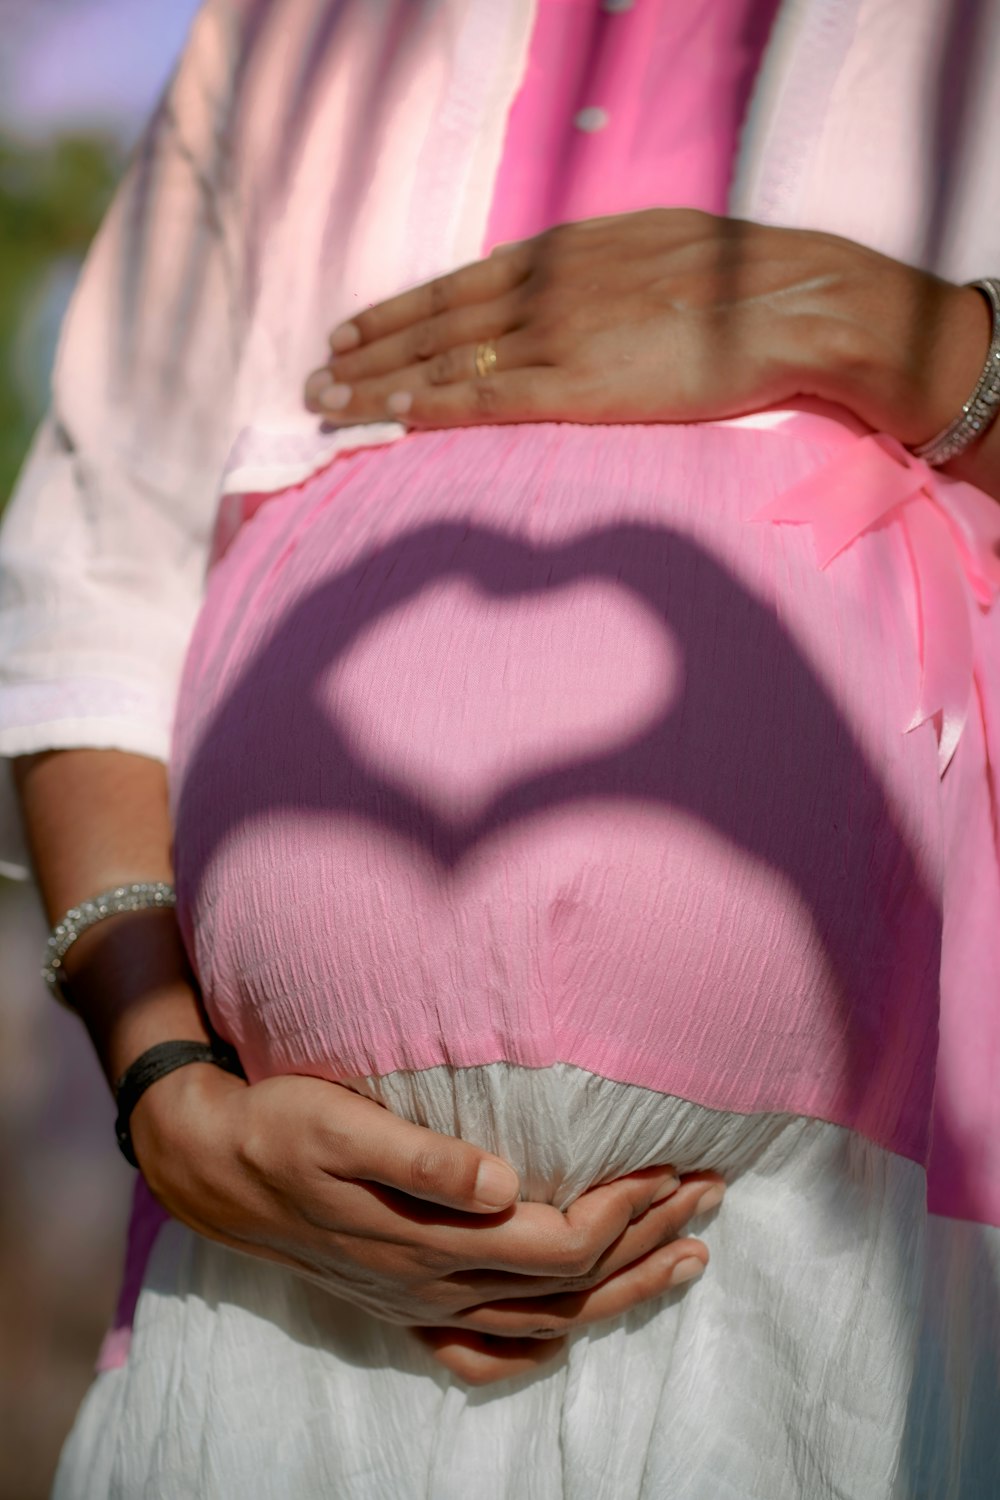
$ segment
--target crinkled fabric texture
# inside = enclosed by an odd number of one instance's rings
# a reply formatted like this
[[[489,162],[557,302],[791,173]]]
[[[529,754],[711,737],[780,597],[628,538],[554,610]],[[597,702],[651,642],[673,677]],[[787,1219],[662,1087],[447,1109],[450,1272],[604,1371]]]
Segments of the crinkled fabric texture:
[[[560,1062],[723,1109],[806,1113],[846,1125],[920,1162],[926,1157],[935,1069],[945,847],[934,726],[905,735],[919,672],[906,546],[891,530],[861,541],[831,570],[818,572],[805,530],[750,522],[760,502],[801,479],[854,435],[823,417],[801,417],[803,431],[555,425],[414,435],[395,449],[343,459],[302,490],[264,503],[214,573],[186,664],[175,731],[171,792],[180,918],[214,1022],[237,1045],[250,1078],[301,1069],[332,1078],[505,1061],[538,1068]]]
[[[261,503],[212,574],[179,697],[171,775],[181,918],[212,1019],[240,1047],[252,1079],[291,1069],[352,1082],[403,1115],[502,1152],[521,1170],[527,1195],[565,1205],[590,1184],[658,1160],[725,1171],[731,1192],[705,1233],[713,1263],[700,1283],[573,1340],[566,1359],[533,1380],[473,1393],[448,1378],[410,1338],[271,1268],[166,1227],[146,1270],[128,1363],[99,1377],[67,1447],[55,1496],[426,1497],[683,1497],[687,1500],[986,1500],[997,1471],[997,1232],[927,1218],[926,1181],[942,992],[969,994],[993,953],[962,892],[992,886],[986,717],[977,709],[942,782],[933,722],[904,733],[920,684],[918,613],[907,546],[888,524],[860,538],[823,572],[807,531],[748,519],[858,438],[837,422],[814,414],[773,429],[540,427],[415,435],[386,453],[346,456],[304,487]],[[975,864],[953,831],[976,809]],[[970,1084],[964,1127],[982,1120]],[[934,1122],[936,1151],[951,1127],[945,1114]]]

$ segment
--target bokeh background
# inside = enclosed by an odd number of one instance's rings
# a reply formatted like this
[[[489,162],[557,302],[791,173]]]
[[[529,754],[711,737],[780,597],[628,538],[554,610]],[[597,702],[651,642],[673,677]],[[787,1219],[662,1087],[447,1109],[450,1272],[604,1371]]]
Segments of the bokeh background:
[[[91,1377],[94,1359],[115,1300],[132,1174],[114,1147],[111,1100],[80,1024],[49,1000],[37,972],[45,928],[34,889],[0,878],[0,1500],[45,1500],[62,1442]],[[6,502],[47,397],[49,372],[62,320],[83,256],[139,133],[176,61],[198,0],[0,0],[0,507]]]

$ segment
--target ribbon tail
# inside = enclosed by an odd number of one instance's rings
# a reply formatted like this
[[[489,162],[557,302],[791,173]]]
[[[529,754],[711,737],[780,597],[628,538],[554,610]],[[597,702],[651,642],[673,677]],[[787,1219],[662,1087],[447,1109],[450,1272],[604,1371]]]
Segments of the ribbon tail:
[[[932,718],[937,720],[939,774],[943,776],[956,750],[968,716],[974,664],[973,634],[966,574],[956,553],[951,527],[930,499],[919,499],[908,506],[901,520],[907,540],[913,570],[919,628],[921,679],[918,701],[907,733]]]
[[[940,475],[933,475],[931,491],[936,502],[951,524],[955,543],[962,555],[966,571],[978,602],[986,608],[991,606],[1000,588],[1000,504],[972,485]]]

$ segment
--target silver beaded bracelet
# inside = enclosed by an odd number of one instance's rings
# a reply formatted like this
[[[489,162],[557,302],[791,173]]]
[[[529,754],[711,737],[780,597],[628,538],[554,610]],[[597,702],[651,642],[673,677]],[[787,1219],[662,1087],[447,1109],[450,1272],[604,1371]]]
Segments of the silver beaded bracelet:
[[[941,466],[959,455],[986,432],[1000,412],[1000,278],[986,278],[968,284],[987,298],[992,314],[992,335],[986,362],[975,389],[956,419],[933,439],[911,450],[914,456],[935,467]]]
[[[116,887],[70,909],[53,929],[45,945],[42,976],[55,999],[72,1009],[71,1002],[64,988],[63,959],[74,942],[86,931],[100,921],[117,914],[155,908],[167,908],[176,906],[175,888],[166,882],[140,882]]]

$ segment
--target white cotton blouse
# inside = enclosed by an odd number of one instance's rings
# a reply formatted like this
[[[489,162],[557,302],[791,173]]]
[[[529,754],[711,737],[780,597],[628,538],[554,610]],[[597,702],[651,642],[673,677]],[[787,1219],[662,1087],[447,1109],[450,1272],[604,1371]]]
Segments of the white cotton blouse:
[[[148,128],[85,265],[60,341],[50,404],[0,528],[0,756],[71,746],[114,747],[165,760],[181,664],[201,597],[212,540],[242,493],[280,490],[309,476],[340,449],[393,441],[403,430],[391,422],[327,432],[300,404],[304,375],[322,361],[325,331],[357,309],[478,257],[510,107],[521,81],[535,12],[534,0],[414,0],[389,27],[389,0],[205,0],[177,70]],[[758,79],[731,196],[731,212],[756,220],[828,229],[963,280],[1000,266],[1000,156],[989,147],[1000,106],[1000,0],[984,0],[975,26],[956,27],[949,0],[908,0],[903,25],[897,0],[784,0]],[[964,118],[959,132],[935,111],[932,87],[942,55],[963,75]],[[0,870],[23,874],[24,859],[7,785],[0,800]]]

